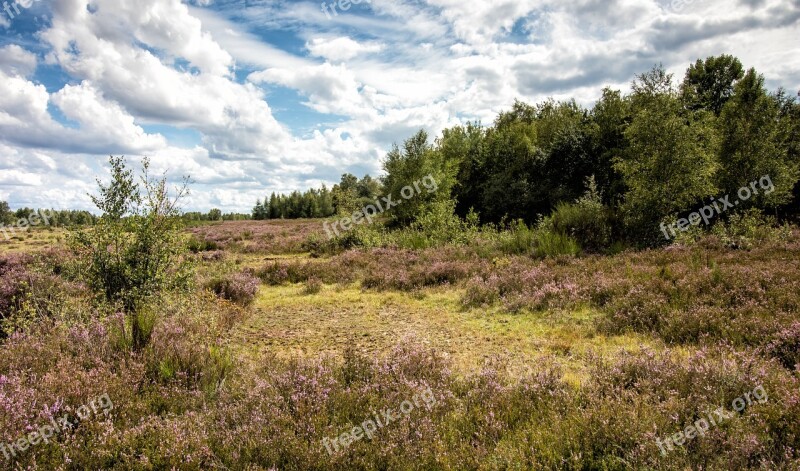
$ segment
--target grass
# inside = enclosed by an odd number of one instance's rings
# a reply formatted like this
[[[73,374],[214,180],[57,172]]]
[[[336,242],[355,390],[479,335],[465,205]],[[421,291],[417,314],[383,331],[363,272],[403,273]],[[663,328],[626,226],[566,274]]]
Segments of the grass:
[[[64,228],[30,228],[27,230],[8,234],[8,240],[2,232],[0,232],[0,254],[19,253],[29,253],[50,247],[63,245],[67,232]]]
[[[355,284],[347,286],[325,285],[319,294],[305,295],[303,284],[274,287],[262,286],[250,318],[231,332],[232,346],[256,363],[266,356],[293,358],[299,356],[310,358],[325,354],[341,357],[344,351],[351,347],[368,355],[385,355],[402,339],[411,338],[446,354],[461,374],[479,371],[480,366],[493,357],[501,356],[507,358],[512,368],[522,369],[546,356],[557,355],[563,362],[566,376],[574,382],[584,378],[590,353],[611,356],[621,351],[638,351],[642,345],[655,348],[656,343],[647,337],[636,334],[606,336],[595,333],[594,321],[600,314],[590,308],[567,313],[526,312],[508,313],[498,309],[463,309],[461,302],[461,289],[433,288],[412,293],[363,291]]]

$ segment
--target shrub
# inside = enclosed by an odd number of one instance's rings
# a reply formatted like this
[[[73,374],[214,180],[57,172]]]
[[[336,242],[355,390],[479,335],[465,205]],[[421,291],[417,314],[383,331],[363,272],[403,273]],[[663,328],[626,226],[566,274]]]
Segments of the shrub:
[[[318,294],[322,289],[323,286],[322,281],[315,277],[310,277],[307,281],[304,287],[303,292],[304,294],[309,295]]]
[[[215,278],[210,281],[206,286],[218,296],[222,298],[243,306],[249,306],[254,300],[257,294],[260,283],[260,279],[249,272],[241,272]]]
[[[333,243],[341,250],[348,250],[356,248],[372,248],[382,246],[384,241],[384,233],[378,226],[364,223],[355,225],[352,229],[333,239]]]
[[[537,230],[534,239],[534,255],[540,258],[564,256],[576,256],[581,252],[581,248],[578,242],[572,236],[557,232],[552,232],[548,230]]]
[[[201,390],[208,394],[214,394],[232,369],[232,362],[229,352],[219,345],[207,343],[212,341],[208,327],[202,325],[202,320],[173,317],[166,320],[155,329],[151,342],[146,351],[145,358],[148,375],[153,380],[165,383],[177,382],[186,388]]]
[[[316,233],[311,233],[302,244],[302,250],[309,252],[312,258],[317,258],[327,254],[335,254],[339,247],[335,238],[329,238],[323,237]]]
[[[496,303],[500,298],[500,291],[498,288],[499,280],[495,274],[487,280],[485,280],[479,276],[472,279],[467,283],[466,289],[461,301],[466,307],[487,307]]]
[[[427,243],[426,247],[439,246],[449,244],[464,244],[472,240],[477,233],[477,227],[468,223],[455,215],[455,202],[450,200],[432,202],[425,212],[418,216],[415,222],[411,225],[410,230],[415,231],[424,236]]]
[[[530,253],[533,249],[536,236],[536,231],[525,224],[523,220],[518,220],[511,224],[509,229],[498,234],[496,243],[498,250],[505,254],[516,255],[526,254]]]
[[[220,245],[215,241],[207,239],[199,239],[193,235],[189,240],[187,244],[187,249],[193,253],[207,252],[211,252],[220,250]]]
[[[49,259],[59,257],[56,252],[48,252],[34,257],[13,255],[8,257],[0,257],[0,338],[18,332],[24,331],[35,322],[46,318],[73,319],[79,318],[82,313],[81,299],[84,293],[80,285],[67,282],[52,273],[63,269],[61,260]]]
[[[140,324],[137,318],[140,309],[155,297],[173,289],[187,286],[190,280],[183,237],[179,232],[180,223],[178,202],[186,193],[186,186],[179,190],[174,200],[170,198],[166,178],[155,180],[148,175],[149,160],[145,159],[140,180],[142,188],[136,183],[132,171],[127,168],[124,158],[110,157],[112,180],[108,186],[99,183],[99,195],[92,197],[93,202],[103,214],[98,223],[91,231],[80,230],[71,234],[70,245],[85,266],[82,272],[88,285],[108,303],[120,304],[125,312],[132,317],[133,347],[139,349],[149,340],[139,328]]]
[[[574,203],[559,203],[553,213],[544,221],[543,226],[553,232],[567,234],[575,238],[583,249],[593,252],[599,252],[609,247],[612,242],[612,221],[609,209],[603,205],[600,193],[598,191],[592,176],[587,183],[588,189],[586,194]]]
[[[8,325],[15,313],[19,311],[29,290],[32,275],[27,270],[26,265],[31,260],[27,257],[12,256],[0,258],[0,328],[0,338],[15,330]]]
[[[257,270],[256,275],[263,283],[273,286],[281,285],[287,283],[298,283],[306,281],[311,275],[307,272],[306,265],[293,262],[281,262],[275,261]]]
[[[758,209],[752,208],[744,212],[731,215],[727,222],[722,221],[714,225],[711,233],[720,238],[723,244],[729,248],[749,250],[756,245],[787,238],[788,234],[788,228],[778,228],[775,218],[765,215]]]

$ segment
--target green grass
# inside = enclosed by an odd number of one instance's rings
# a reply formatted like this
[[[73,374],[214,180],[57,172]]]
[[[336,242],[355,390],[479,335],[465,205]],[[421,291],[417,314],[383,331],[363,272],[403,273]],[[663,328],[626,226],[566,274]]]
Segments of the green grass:
[[[40,228],[31,228],[25,231],[8,232],[8,240],[2,232],[0,232],[0,254],[15,253],[30,253],[51,247],[63,246],[67,230],[61,228],[55,229],[38,227]]]
[[[460,373],[476,372],[486,360],[496,356],[507,357],[514,368],[525,369],[544,356],[555,355],[562,359],[566,378],[577,383],[581,381],[591,354],[614,355],[621,351],[637,351],[644,345],[657,348],[653,340],[643,336],[632,334],[608,337],[596,334],[593,320],[601,314],[588,309],[567,313],[506,313],[499,310],[465,309],[460,305],[461,289],[439,288],[413,293],[363,291],[357,286],[324,286],[320,293],[310,295],[305,293],[303,284],[278,287],[262,287],[254,305],[252,315],[231,333],[231,343],[236,351],[254,361],[266,356],[311,358],[323,354],[339,356],[349,347],[371,355],[385,355],[403,338],[413,338],[448,355]]]

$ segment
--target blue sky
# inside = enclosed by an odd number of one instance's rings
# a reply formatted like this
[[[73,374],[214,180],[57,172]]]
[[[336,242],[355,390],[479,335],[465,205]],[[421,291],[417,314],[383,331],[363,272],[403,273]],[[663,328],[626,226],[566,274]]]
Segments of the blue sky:
[[[149,155],[156,170],[176,180],[188,174],[194,181],[186,210],[249,211],[256,199],[274,191],[283,192],[335,183],[343,172],[380,174],[381,161],[390,146],[423,128],[436,137],[443,128],[471,121],[489,122],[516,99],[530,101],[573,98],[590,107],[604,86],[627,90],[632,76],[662,62],[679,80],[690,61],[728,52],[765,75],[769,87],[800,91],[800,1],[791,0],[502,0],[466,2],[462,0],[372,0],[330,9],[332,1],[215,0],[19,0],[0,13],[0,198],[18,206],[92,209],[87,193],[94,191],[96,177],[105,178],[108,154],[124,154],[134,161]]]

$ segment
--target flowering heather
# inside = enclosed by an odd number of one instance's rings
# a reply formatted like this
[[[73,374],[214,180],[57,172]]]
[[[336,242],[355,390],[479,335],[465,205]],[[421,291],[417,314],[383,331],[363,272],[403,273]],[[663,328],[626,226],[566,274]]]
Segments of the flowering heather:
[[[260,286],[260,280],[248,272],[238,272],[213,279],[207,285],[208,288],[220,297],[243,306],[248,306],[253,302]]]
[[[10,315],[12,310],[17,307],[29,284],[30,275],[25,266],[31,261],[29,256],[15,256],[0,257],[0,319],[4,319]]]
[[[502,361],[488,361],[482,370],[466,376],[453,374],[444,356],[413,343],[403,343],[381,360],[349,351],[344,357],[285,362],[267,358],[260,365],[243,366],[225,382],[217,375],[214,388],[205,388],[203,379],[219,369],[202,347],[214,333],[200,323],[176,318],[157,327],[151,347],[142,358],[109,349],[112,329],[100,325],[68,335],[55,330],[11,339],[0,362],[0,437],[9,441],[52,414],[69,413],[99,387],[108,388],[116,408],[107,419],[82,425],[21,459],[19,465],[41,470],[56,466],[68,456],[77,467],[136,467],[143,462],[178,468],[360,469],[384,462],[388,468],[405,468],[409,462],[423,469],[481,469],[489,462],[532,469],[553,469],[568,461],[589,469],[608,469],[623,461],[632,468],[678,469],[733,466],[737,469],[791,468],[799,463],[796,451],[800,443],[800,380],[780,366],[755,356],[724,349],[701,350],[687,358],[646,351],[612,360],[597,359],[586,382],[579,388],[563,383],[559,369],[546,360],[525,374],[509,377]],[[664,462],[654,440],[762,383],[771,401],[753,406]],[[371,440],[361,440],[329,456],[320,441],[399,403],[428,387],[435,395],[437,407],[409,415],[378,431]],[[63,359],[43,363],[19,357],[21,351],[44,353],[72,342],[83,345]],[[166,361],[175,366],[173,378],[163,376]],[[16,360],[29,373],[12,373]],[[49,380],[29,381],[33,373]]]
[[[268,221],[238,221],[198,226],[190,229],[189,233],[202,242],[211,243],[214,248],[218,247],[230,252],[245,253],[274,254],[296,253],[304,251],[304,245],[312,234],[322,232],[321,222],[313,220],[297,221],[272,220]]]
[[[148,345],[140,351],[130,350],[130,320],[109,306],[81,304],[81,287],[70,288],[69,260],[14,256],[0,260],[0,302],[12,313],[21,307],[10,301],[30,276],[35,290],[25,293],[39,305],[63,291],[72,303],[52,304],[60,314],[80,311],[87,315],[51,315],[48,322],[26,324],[0,342],[0,443],[9,443],[55,416],[76,416],[76,407],[107,392],[115,405],[109,416],[85,422],[9,462],[0,454],[0,469],[279,469],[283,470],[396,469],[800,469],[800,318],[800,244],[793,240],[736,252],[706,241],[693,246],[602,256],[538,260],[527,256],[504,256],[478,247],[449,247],[414,251],[389,248],[347,251],[327,258],[260,261],[261,267],[252,272],[225,257],[207,259],[211,290],[169,294],[151,309],[157,313]],[[242,321],[250,316],[274,316],[266,301],[249,307],[259,289],[289,294],[291,303],[314,309],[328,301],[322,285],[359,283],[370,299],[380,299],[382,291],[415,291],[431,287],[447,292],[426,315],[441,315],[441,305],[465,306],[457,315],[479,325],[469,332],[481,334],[491,315],[482,308],[494,306],[504,321],[528,320],[553,311],[592,310],[594,320],[581,327],[594,339],[635,339],[636,345],[612,352],[573,348],[568,355],[535,354],[523,369],[498,356],[486,355],[479,367],[465,372],[447,353],[430,347],[430,338],[395,340],[377,355],[349,349],[320,356],[280,355],[235,340],[252,325]],[[759,385],[770,395],[664,457],[655,441],[681,429]],[[322,443],[324,438],[336,436],[430,388],[437,407],[420,409],[329,455]],[[415,296],[392,295],[394,304],[413,297],[415,307],[426,304]],[[256,324],[281,336],[279,324]],[[298,283],[297,289],[270,286]],[[318,328],[309,321],[302,329]]]
[[[256,274],[266,283],[273,285],[304,282],[313,277],[329,284],[340,283],[345,285],[359,280],[365,289],[410,291],[426,287],[445,285],[456,285],[479,271],[487,268],[489,264],[473,254],[453,248],[417,251],[378,248],[365,250],[351,250],[325,260],[305,261],[300,260],[272,262],[261,268]]]

